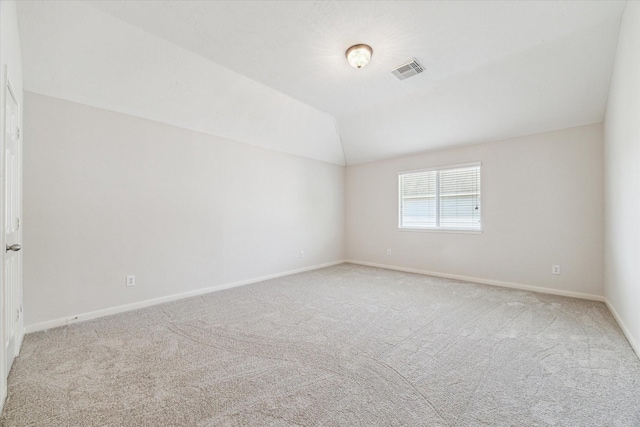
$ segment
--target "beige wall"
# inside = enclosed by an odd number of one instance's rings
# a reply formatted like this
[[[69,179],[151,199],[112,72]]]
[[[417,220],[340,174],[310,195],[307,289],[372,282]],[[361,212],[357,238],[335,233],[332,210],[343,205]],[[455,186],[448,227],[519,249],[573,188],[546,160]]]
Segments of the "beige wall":
[[[599,296],[603,294],[603,132],[600,123],[553,132],[353,166],[347,167],[347,258],[351,260],[522,285],[540,287],[564,292]],[[460,234],[437,232],[397,231],[397,172],[408,170],[476,161],[482,162],[482,234]],[[561,265],[561,275],[551,275],[551,264]],[[387,249],[392,249],[392,256],[387,256]]]
[[[344,258],[344,167],[235,142],[163,124],[27,92],[25,102],[25,163],[24,214],[25,309],[27,326],[93,311],[336,261]],[[137,286],[125,288],[127,274],[136,274]]]
[[[628,1],[622,20],[615,63],[605,121],[605,187],[606,191],[605,244],[605,296],[636,351],[640,356],[640,138],[640,3]]]

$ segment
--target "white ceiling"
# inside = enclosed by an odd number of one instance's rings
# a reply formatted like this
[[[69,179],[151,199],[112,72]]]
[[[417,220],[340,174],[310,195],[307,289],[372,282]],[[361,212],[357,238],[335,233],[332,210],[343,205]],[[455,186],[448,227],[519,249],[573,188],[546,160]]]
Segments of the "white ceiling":
[[[597,122],[603,119],[624,2],[545,1],[477,2],[426,1],[422,2],[272,1],[144,1],[85,2],[89,7],[72,2],[27,2],[18,4],[27,89],[200,130],[222,136],[340,164],[345,163],[333,119],[337,122],[348,165],[421,151],[511,137]],[[368,67],[356,71],[345,62],[344,50],[357,42],[373,46],[373,58]],[[398,81],[388,70],[415,56],[427,71],[406,81]],[[179,90],[163,87],[163,79],[190,86],[199,102],[182,99]],[[125,95],[118,92],[122,75],[138,73]],[[141,84],[158,98],[146,105],[146,97],[129,94]],[[99,63],[108,70],[96,70],[86,63]],[[160,112],[158,102],[175,103]],[[112,95],[95,91],[96,82]],[[159,74],[157,87],[146,81]],[[179,60],[181,67],[167,65]],[[255,111],[247,116],[247,105]],[[166,56],[166,64],[156,58]]]

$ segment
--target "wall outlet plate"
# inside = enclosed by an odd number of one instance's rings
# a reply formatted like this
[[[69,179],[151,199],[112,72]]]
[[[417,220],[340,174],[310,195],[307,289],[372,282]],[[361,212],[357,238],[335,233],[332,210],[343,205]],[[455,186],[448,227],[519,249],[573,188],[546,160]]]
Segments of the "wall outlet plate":
[[[135,286],[136,282],[135,281],[135,275],[127,275],[126,278],[126,287],[128,287]]]
[[[560,275],[560,265],[552,265],[552,274],[559,275]]]

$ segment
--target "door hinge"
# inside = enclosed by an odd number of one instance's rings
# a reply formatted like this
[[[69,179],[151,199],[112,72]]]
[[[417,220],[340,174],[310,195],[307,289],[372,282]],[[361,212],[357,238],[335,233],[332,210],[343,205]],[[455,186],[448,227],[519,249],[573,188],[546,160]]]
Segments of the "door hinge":
[[[20,318],[20,310],[18,309],[16,309],[16,319],[14,320],[18,321]]]
[[[18,126],[17,131],[17,138],[20,139],[21,134],[21,130]]]

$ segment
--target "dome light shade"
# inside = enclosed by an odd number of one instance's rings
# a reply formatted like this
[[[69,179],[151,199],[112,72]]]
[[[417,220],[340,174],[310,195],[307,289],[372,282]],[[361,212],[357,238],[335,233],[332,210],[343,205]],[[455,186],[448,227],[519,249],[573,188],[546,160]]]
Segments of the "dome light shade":
[[[372,48],[365,44],[359,44],[349,47],[345,54],[346,58],[350,65],[356,68],[360,69],[368,64],[372,55]]]

